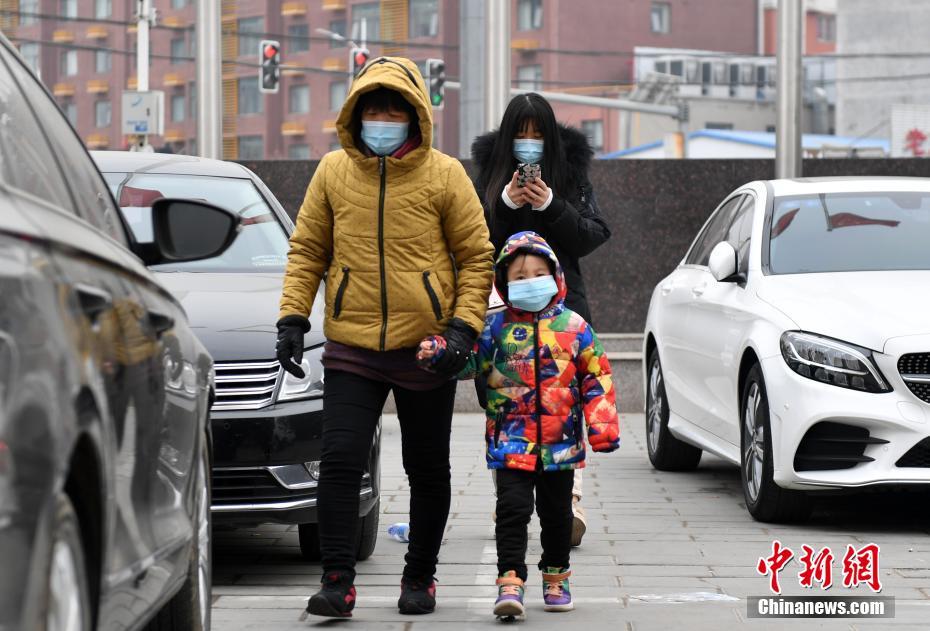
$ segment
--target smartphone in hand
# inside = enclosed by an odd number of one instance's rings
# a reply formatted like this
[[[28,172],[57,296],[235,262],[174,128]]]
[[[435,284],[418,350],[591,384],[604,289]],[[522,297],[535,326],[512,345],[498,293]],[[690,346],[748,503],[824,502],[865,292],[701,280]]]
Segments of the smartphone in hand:
[[[518,175],[517,182],[520,187],[525,186],[526,182],[530,180],[534,180],[540,177],[541,169],[539,164],[520,163],[518,166]]]

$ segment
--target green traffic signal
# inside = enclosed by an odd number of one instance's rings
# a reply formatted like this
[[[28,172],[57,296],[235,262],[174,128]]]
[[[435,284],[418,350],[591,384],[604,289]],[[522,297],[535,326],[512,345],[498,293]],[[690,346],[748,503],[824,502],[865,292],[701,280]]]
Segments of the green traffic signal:
[[[432,104],[432,105],[436,106],[440,105],[443,99],[442,95],[438,93],[434,93],[431,98]]]

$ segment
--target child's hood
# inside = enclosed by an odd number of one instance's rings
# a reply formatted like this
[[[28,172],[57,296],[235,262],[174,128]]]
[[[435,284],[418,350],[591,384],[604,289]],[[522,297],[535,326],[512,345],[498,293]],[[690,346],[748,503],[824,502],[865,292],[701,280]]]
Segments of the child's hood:
[[[523,231],[510,236],[501,250],[495,265],[495,286],[502,299],[512,308],[508,294],[507,269],[506,262],[520,254],[535,254],[547,258],[554,264],[555,272],[554,277],[558,290],[555,296],[546,308],[542,311],[541,315],[562,304],[567,294],[567,289],[562,268],[552,248],[539,234],[531,231]]]

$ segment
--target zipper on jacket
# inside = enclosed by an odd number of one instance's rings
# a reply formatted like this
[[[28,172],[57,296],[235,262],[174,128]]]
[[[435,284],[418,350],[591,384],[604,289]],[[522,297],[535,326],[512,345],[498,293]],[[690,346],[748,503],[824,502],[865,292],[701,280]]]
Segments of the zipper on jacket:
[[[349,279],[350,270],[348,266],[343,266],[342,269],[343,274],[339,284],[335,298],[333,312],[333,318],[337,320],[341,312],[343,298]]]
[[[539,336],[539,319],[538,314],[534,314],[534,368],[536,399],[537,431],[537,470],[542,471],[544,470],[542,459],[542,443],[543,439],[542,424],[541,390],[540,383],[540,360],[539,355],[540,351]]]
[[[503,414],[503,410],[502,409],[498,411],[495,421],[494,436],[493,444],[496,449],[499,445],[499,435],[501,430]]]
[[[437,321],[442,321],[442,315],[441,306],[437,295],[432,287],[429,279],[430,275],[430,270],[423,271],[423,282],[429,297]]]
[[[379,158],[379,169],[380,181],[379,196],[378,219],[378,234],[381,292],[382,323],[379,349],[384,352],[386,344],[386,336],[388,320],[388,308],[386,284],[385,254],[384,251],[384,208],[386,188],[386,160],[383,156]]]

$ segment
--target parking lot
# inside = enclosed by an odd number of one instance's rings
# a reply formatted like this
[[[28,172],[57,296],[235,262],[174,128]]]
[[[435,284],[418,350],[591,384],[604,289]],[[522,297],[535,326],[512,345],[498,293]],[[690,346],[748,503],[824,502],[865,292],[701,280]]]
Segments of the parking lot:
[[[527,593],[528,620],[520,625],[541,629],[572,628],[611,629],[718,629],[725,625],[759,629],[804,628],[852,629],[925,628],[930,606],[930,545],[926,496],[896,491],[824,498],[810,522],[802,526],[775,526],[754,522],[744,508],[737,469],[707,454],[696,472],[683,474],[655,472],[646,459],[642,415],[627,415],[622,418],[621,451],[611,455],[594,454],[586,471],[584,504],[588,515],[588,534],[573,556],[575,611],[567,614],[543,613],[538,574],[531,570]],[[441,557],[436,614],[423,617],[400,617],[395,606],[405,546],[387,537],[387,525],[405,520],[409,495],[400,463],[399,431],[394,417],[384,417],[381,536],[374,557],[358,566],[358,603],[353,620],[341,624],[361,629],[473,629],[497,625],[490,611],[496,593],[491,481],[484,466],[479,415],[458,414],[453,427],[453,504]],[[310,592],[319,582],[320,567],[299,560],[296,527],[264,526],[259,529],[215,532],[214,628],[227,631],[300,629],[334,625],[333,621],[298,619]],[[895,597],[895,619],[839,621],[747,619],[746,596],[768,596],[768,579],[755,572],[758,558],[770,555],[775,538],[799,554],[803,543],[817,549],[828,545],[834,553],[834,586],[826,592],[799,587],[795,560],[779,574],[784,595],[872,595],[867,586],[852,590],[842,588],[842,557],[848,543],[857,548],[872,541],[880,545],[881,595]],[[537,523],[533,521],[528,562],[539,554]]]

